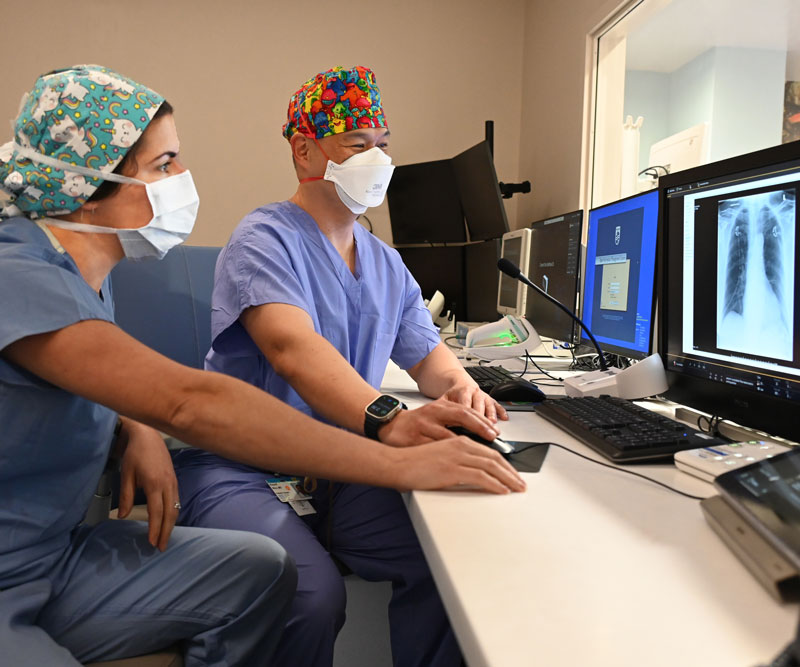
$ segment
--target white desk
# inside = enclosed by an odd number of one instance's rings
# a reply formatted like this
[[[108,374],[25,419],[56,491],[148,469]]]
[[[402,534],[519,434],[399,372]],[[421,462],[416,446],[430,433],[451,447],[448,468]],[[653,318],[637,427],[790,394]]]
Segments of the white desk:
[[[794,635],[798,608],[776,603],[712,531],[704,519],[698,502],[678,495],[643,480],[587,462],[563,450],[551,447],[540,473],[526,474],[527,492],[502,496],[465,492],[412,492],[407,499],[410,513],[469,667],[559,666],[670,667],[750,667],[770,661]],[[513,413],[502,431],[509,439],[548,440],[591,454],[589,449],[533,413]],[[695,495],[714,495],[713,487],[668,465],[642,465],[632,468]],[[401,393],[410,401],[414,384],[396,366],[387,373],[383,389]]]

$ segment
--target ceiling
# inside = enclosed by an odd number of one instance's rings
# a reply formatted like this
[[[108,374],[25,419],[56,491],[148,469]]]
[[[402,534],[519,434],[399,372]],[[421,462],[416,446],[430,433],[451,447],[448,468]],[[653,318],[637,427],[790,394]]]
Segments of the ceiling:
[[[672,0],[666,6],[636,27],[627,35],[626,56],[626,69],[669,73],[681,67],[712,47],[731,47],[782,50],[788,51],[788,72],[795,71],[798,76],[787,76],[793,80],[800,77],[800,0]],[[633,13],[647,10],[650,0],[645,0]]]

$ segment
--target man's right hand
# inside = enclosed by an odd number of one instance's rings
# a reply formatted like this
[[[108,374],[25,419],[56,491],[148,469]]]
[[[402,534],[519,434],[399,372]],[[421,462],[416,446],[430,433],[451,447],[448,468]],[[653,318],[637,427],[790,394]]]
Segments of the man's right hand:
[[[391,456],[399,458],[394,468],[398,476],[392,486],[400,490],[431,490],[462,487],[479,489],[493,493],[502,494],[525,491],[526,485],[522,478],[499,453],[464,436],[460,436],[437,442],[394,450]]]
[[[453,433],[447,429],[451,426],[460,426],[488,440],[494,440],[500,433],[488,418],[469,407],[440,398],[417,409],[401,411],[387,424],[379,428],[378,437],[381,442],[397,447],[403,447],[423,444],[454,437]]]

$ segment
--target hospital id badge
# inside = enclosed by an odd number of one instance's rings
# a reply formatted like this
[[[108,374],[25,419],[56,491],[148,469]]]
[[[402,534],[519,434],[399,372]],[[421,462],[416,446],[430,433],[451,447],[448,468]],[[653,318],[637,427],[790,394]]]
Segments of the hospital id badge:
[[[267,485],[281,502],[288,503],[299,516],[316,513],[310,502],[312,496],[306,493],[299,487],[300,481],[296,478],[274,478],[265,480]]]

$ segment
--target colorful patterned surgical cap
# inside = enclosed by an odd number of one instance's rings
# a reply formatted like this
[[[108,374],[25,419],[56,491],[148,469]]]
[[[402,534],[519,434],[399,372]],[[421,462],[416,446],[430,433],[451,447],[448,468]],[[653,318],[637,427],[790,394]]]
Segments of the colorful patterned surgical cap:
[[[387,127],[379,89],[373,72],[368,68],[357,66],[350,69],[339,67],[318,74],[303,85],[290,99],[287,122],[283,127],[283,135],[288,139],[297,132],[316,139],[362,128]]]
[[[59,70],[41,76],[24,99],[14,125],[14,140],[0,147],[0,219],[14,215],[23,215],[32,218],[69,213],[81,207],[101,184],[102,179],[71,172],[68,168],[42,164],[17,154],[17,145],[67,163],[94,168],[106,173],[112,172],[149,123],[164,100],[159,94],[107,68],[95,65],[80,65],[69,69]]]

